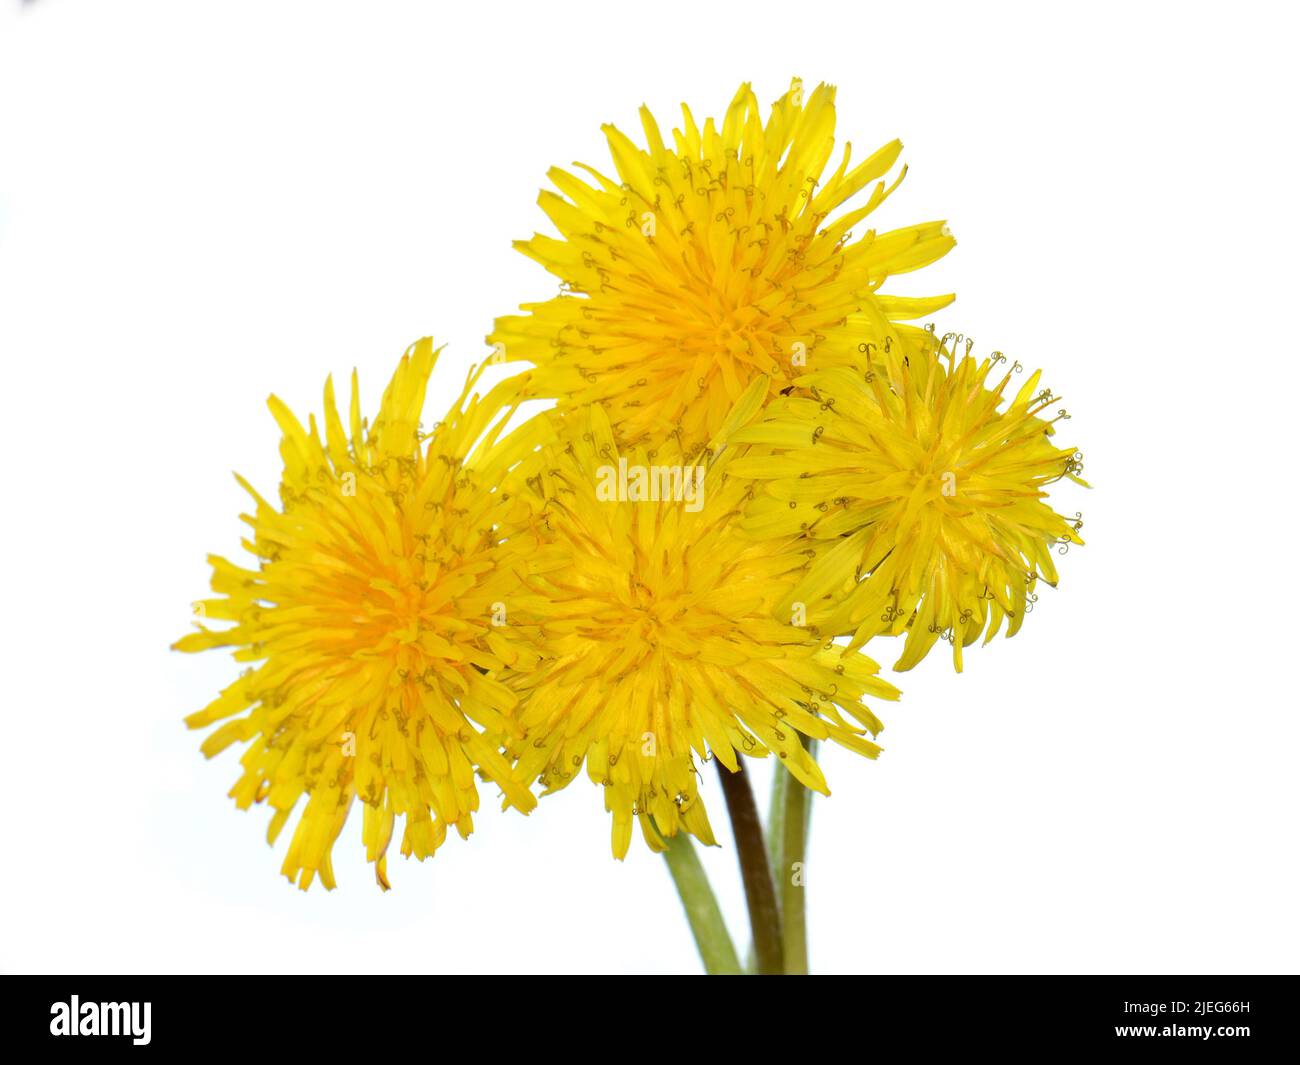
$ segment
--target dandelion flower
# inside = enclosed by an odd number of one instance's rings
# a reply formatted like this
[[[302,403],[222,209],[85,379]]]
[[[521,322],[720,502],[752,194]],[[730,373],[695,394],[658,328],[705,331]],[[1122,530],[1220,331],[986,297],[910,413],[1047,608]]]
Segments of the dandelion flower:
[[[756,537],[800,535],[819,545],[818,559],[786,598],[824,604],[810,614],[832,632],[854,631],[853,647],[878,634],[908,635],[895,669],[910,670],[940,638],[951,640],[955,667],[961,670],[963,649],[984,633],[986,644],[1007,620],[1007,636],[1015,635],[1035,600],[1036,582],[1057,583],[1053,554],[1080,542],[1081,517],[1068,521],[1046,503],[1047,486],[1063,478],[1080,481],[1081,454],[1051,443],[1056,423],[1070,416],[1063,409],[1048,421],[1041,416],[1060,400],[1039,387],[1039,373],[1031,374],[1009,403],[1004,398],[1019,363],[990,386],[989,377],[1002,358],[957,358],[947,337],[936,354],[919,358],[872,351],[862,373],[840,368],[811,373],[797,383],[806,392],[771,405],[763,422],[738,431],[734,439],[770,448],[738,460],[733,469],[765,483],[744,517],[745,528]]]
[[[267,836],[273,843],[299,802],[306,800],[281,871],[305,890],[317,874],[328,889],[335,885],[330,852],[356,798],[363,802],[363,841],[381,887],[388,888],[385,857],[397,816],[406,819],[400,851],[421,859],[437,850],[450,824],[468,837],[478,803],[475,773],[499,786],[507,802],[526,813],[536,802],[530,792],[516,783],[498,744],[520,730],[512,718],[518,697],[499,677],[505,670],[530,668],[537,657],[521,628],[493,624],[517,583],[496,547],[494,528],[505,502],[495,491],[514,448],[528,447],[525,432],[508,445],[490,448],[511,393],[509,381],[482,398],[469,396],[475,375],[445,420],[426,435],[419,428],[426,387],[437,353],[425,338],[401,358],[373,425],[362,420],[354,372],[349,426],[339,418],[331,381],[325,384],[324,440],[313,417],[306,429],[275,396],[268,403],[281,431],[284,468],[278,508],[239,479],[257,504],[246,549],[259,560],[253,569],[211,556],[213,598],[195,604],[199,616],[235,623],[223,630],[201,626],[174,646],[188,652],[228,646],[240,662],[257,663],[186,723],[195,729],[226,720],[201,746],[209,758],[235,742],[245,743],[242,775],[230,793],[241,810],[263,801],[274,811]]]
[[[510,742],[521,780],[539,780],[547,793],[566,787],[582,770],[604,789],[606,809],[612,813],[612,851],[620,859],[628,852],[635,817],[652,849],[683,829],[709,845],[715,841],[697,784],[697,761],[714,756],[735,772],[739,756],[762,757],[775,751],[788,771],[810,789],[828,791],[823,775],[798,734],[837,742],[871,758],[880,750],[862,734],[882,728],[861,697],[897,698],[897,690],[876,676],[879,667],[864,655],[836,647],[792,618],[776,621],[771,612],[807,559],[795,549],[783,551],[740,535],[736,520],[750,486],[726,473],[731,453],[724,451],[705,467],[670,444],[654,455],[636,447],[620,450],[603,407],[570,416],[525,488],[537,519],[510,535],[530,561],[527,582],[531,596],[516,611],[534,615],[549,655],[533,671],[516,676],[523,735]],[[767,382],[755,382],[740,404],[751,415],[760,406]]]
[[[701,130],[684,104],[684,130],[674,130],[670,147],[646,107],[639,111],[648,147],[643,149],[612,125],[604,127],[617,176],[610,178],[581,164],[591,183],[555,167],[548,175],[560,193],[543,191],[538,202],[562,235],[559,239],[538,235],[515,246],[561,279],[563,293],[547,301],[522,305],[525,314],[500,318],[488,340],[502,357],[533,362],[532,395],[558,398],[563,408],[603,403],[619,443],[654,447],[671,433],[681,432],[687,450],[698,449],[714,435],[733,404],[756,375],[770,375],[773,394],[807,370],[857,364],[863,331],[920,317],[946,305],[953,297],[905,298],[879,292],[888,277],[920,268],[944,255],[954,243],[942,221],[915,225],[879,234],[869,229],[854,239],[853,229],[884,201],[902,180],[883,181],[902,151],[895,140],[851,168],[848,143],[836,170],[824,176],[834,146],[835,88],[822,84],[805,100],[798,78],[764,120],[751,86],[742,84],[718,127],[710,117]],[[875,181],[866,201],[831,217]],[[921,331],[900,325],[895,332],[904,339]]]

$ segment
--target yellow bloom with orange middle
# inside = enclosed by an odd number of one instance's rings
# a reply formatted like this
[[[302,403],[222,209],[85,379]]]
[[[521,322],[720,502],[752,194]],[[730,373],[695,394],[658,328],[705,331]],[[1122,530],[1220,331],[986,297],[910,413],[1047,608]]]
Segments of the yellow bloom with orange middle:
[[[604,404],[618,444],[654,447],[675,433],[686,451],[698,450],[717,432],[729,410],[756,376],[769,376],[771,396],[808,370],[857,365],[862,342],[876,338],[883,320],[907,343],[922,331],[903,324],[950,303],[951,294],[919,299],[883,294],[885,281],[940,259],[954,244],[943,221],[925,223],[882,232],[855,229],[896,189],[906,169],[888,182],[903,146],[894,140],[852,167],[847,143],[836,168],[826,173],[835,145],[835,89],[822,83],[807,97],[798,78],[765,117],[751,86],[742,85],[718,124],[710,117],[701,128],[683,104],[683,127],[666,142],[653,115],[641,108],[644,149],[612,125],[604,127],[615,170],[611,177],[578,163],[588,180],[556,167],[548,174],[559,192],[543,191],[539,203],[561,236],[538,235],[515,245],[562,281],[562,295],[522,306],[523,314],[499,318],[488,340],[505,359],[532,362],[528,394],[557,399],[562,410]],[[869,188],[864,201],[849,203]]]
[[[512,506],[497,490],[512,463],[535,444],[528,434],[545,426],[535,420],[504,443],[496,440],[517,399],[517,382],[506,381],[482,398],[471,394],[476,374],[442,422],[423,432],[420,415],[437,353],[428,338],[413,345],[395,371],[373,424],[362,418],[355,372],[347,423],[337,413],[332,382],[326,382],[323,433],[313,416],[306,427],[274,396],[268,404],[282,432],[283,471],[278,507],[240,480],[255,501],[246,548],[256,562],[250,567],[211,555],[213,597],[195,604],[200,617],[234,623],[224,629],[201,625],[174,646],[184,652],[226,647],[250,668],[209,705],[186,719],[192,729],[223,722],[202,744],[209,758],[235,743],[244,744],[243,772],[230,794],[241,809],[264,801],[273,811],[267,838],[273,843],[299,804],[304,804],[281,871],[305,890],[317,875],[329,889],[335,885],[330,851],[356,801],[363,803],[363,842],[380,884],[387,889],[386,856],[397,817],[406,820],[400,850],[421,859],[436,851],[451,825],[465,838],[472,832],[480,775],[501,790],[507,803],[526,813],[536,804],[532,794],[517,782],[500,745],[523,732],[515,718],[519,698],[501,677],[537,665],[534,634],[504,621],[504,606],[520,589],[517,566],[498,542],[496,530]]]
[[[941,639],[951,642],[955,668],[962,669],[962,650],[983,635],[987,644],[1005,624],[1008,637],[1016,634],[1037,597],[1038,582],[1057,585],[1054,555],[1080,543],[1081,518],[1066,519],[1047,503],[1047,487],[1065,478],[1083,485],[1081,452],[1054,444],[1056,426],[1070,416],[1033,372],[1014,393],[1008,392],[1021,365],[998,369],[1004,357],[973,359],[969,342],[959,358],[955,336],[906,355],[897,343],[872,349],[863,368],[822,370],[798,379],[798,391],[770,406],[761,422],[737,431],[733,440],[755,446],[733,469],[764,485],[747,509],[742,525],[757,538],[799,536],[817,552],[817,559],[777,608],[796,600],[813,604],[811,616],[828,632],[853,635],[852,647],[879,635],[906,635],[905,647],[894,668],[909,670]]]
[[[798,608],[781,620],[772,613],[809,561],[797,546],[754,542],[739,530],[739,519],[753,483],[730,475],[736,451],[723,447],[728,432],[758,411],[768,384],[763,379],[750,387],[710,448],[692,456],[670,442],[655,452],[620,445],[602,406],[556,419],[561,427],[532,467],[525,463],[511,492],[528,501],[529,519],[503,530],[516,555],[529,559],[525,583],[532,596],[513,613],[535,628],[547,654],[537,667],[510,680],[521,697],[518,734],[508,744],[520,781],[538,781],[546,792],[558,791],[583,774],[603,789],[606,809],[612,814],[612,850],[617,858],[626,855],[636,821],[653,850],[682,830],[710,845],[715,841],[699,790],[700,764],[714,757],[734,773],[740,758],[775,756],[803,786],[828,794],[825,778],[799,737],[829,739],[870,758],[880,751],[870,739],[882,726],[863,698],[898,698],[869,657],[834,645],[806,625]]]

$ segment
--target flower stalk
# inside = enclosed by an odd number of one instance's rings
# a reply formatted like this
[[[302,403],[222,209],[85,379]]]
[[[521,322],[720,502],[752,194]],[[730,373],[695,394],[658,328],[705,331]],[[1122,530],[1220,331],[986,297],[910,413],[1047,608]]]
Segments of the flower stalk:
[[[811,817],[813,794],[788,773],[777,770],[773,777],[769,808],[767,838],[781,911],[784,955],[784,972],[788,975],[808,975],[807,947],[805,879],[807,841]],[[816,756],[816,739],[806,742],[810,756]]]
[[[781,915],[761,823],[749,779],[742,763],[738,772],[733,773],[719,762],[718,771],[733,830],[750,919],[756,970],[761,975],[781,975],[784,971],[784,952]]]
[[[689,835],[680,832],[665,840],[664,857],[685,911],[699,953],[709,975],[741,975],[743,970],[713,891]]]
[[[778,778],[785,781],[780,798],[782,813],[777,829],[781,837],[780,849],[774,852],[774,865],[778,882],[782,920],[784,970],[787,975],[808,975],[805,879],[807,841],[813,794],[788,774],[778,771]],[[809,742],[810,753],[815,754],[816,740]]]

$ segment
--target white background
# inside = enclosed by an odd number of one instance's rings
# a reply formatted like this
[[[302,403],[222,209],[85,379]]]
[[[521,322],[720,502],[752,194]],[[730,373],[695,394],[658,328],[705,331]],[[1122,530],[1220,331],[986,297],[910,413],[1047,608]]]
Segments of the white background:
[[[278,435],[263,403],[272,390],[301,412],[318,408],[323,377],[361,367],[369,409],[406,344],[427,333],[451,344],[432,404],[443,405],[483,346],[493,316],[556,291],[555,281],[509,246],[547,223],[534,201],[547,167],[578,159],[605,166],[601,121],[639,135],[635,108],[645,100],[670,128],[680,101],[717,115],[746,78],[766,104],[796,75],[838,84],[840,131],[863,153],[898,134],[911,172],[877,224],[948,218],[960,244],[942,264],[893,284],[895,293],[959,293],[937,322],[1046,372],[1045,383],[1065,395],[1093,489],[1062,492],[1059,509],[1084,512],[1086,548],[1072,550],[1020,636],[970,654],[959,678],[938,652],[900,682],[904,701],[885,708],[880,762],[826,752],[833,799],[818,801],[808,862],[813,966],[817,972],[1271,972],[1297,969],[1295,450],[1296,419],[1294,21],[1284,5],[794,3],[333,4],[5,1],[0,20],[1,699],[0,967],[8,971],[699,971],[663,862],[637,846],[625,864],[612,861],[599,790],[580,781],[528,818],[486,810],[470,843],[452,839],[424,865],[393,857],[391,894],[375,890],[353,819],[335,849],[339,891],[291,889],[264,841],[265,810],[239,814],[224,794],[238,774],[233,750],[206,764],[181,721],[237,672],[229,658],[169,653],[207,584],[206,552],[236,555],[245,500],[229,471],[275,490]],[[729,836],[707,862],[739,938],[744,911]]]

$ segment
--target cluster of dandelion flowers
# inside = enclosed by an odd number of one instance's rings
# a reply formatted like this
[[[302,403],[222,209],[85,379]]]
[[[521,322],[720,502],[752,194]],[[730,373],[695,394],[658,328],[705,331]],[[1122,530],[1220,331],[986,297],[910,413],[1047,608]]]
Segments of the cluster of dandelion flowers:
[[[674,130],[670,147],[646,107],[640,113],[648,148],[641,149],[614,126],[604,127],[617,177],[608,177],[579,163],[594,184],[555,167],[548,174],[562,195],[544,190],[539,201],[562,238],[539,235],[515,245],[561,279],[564,293],[547,301],[523,305],[524,314],[499,318],[489,339],[505,357],[534,363],[530,394],[556,398],[564,409],[604,403],[619,443],[654,447],[670,433],[680,433],[688,449],[705,445],[752,379],[767,374],[773,395],[807,370],[854,364],[863,333],[885,320],[904,343],[922,331],[902,324],[946,306],[952,295],[922,298],[889,297],[878,290],[889,277],[923,267],[945,254],[954,244],[943,221],[882,232],[852,232],[899,184],[884,181],[902,150],[895,140],[851,168],[848,144],[835,171],[824,174],[834,149],[834,88],[820,84],[805,101],[798,78],[764,119],[752,88],[742,84],[718,126],[710,117],[701,130],[684,104],[684,130]],[[848,209],[849,200],[875,182],[865,201]]]
[[[830,741],[871,760],[880,753],[875,702],[899,697],[867,650],[876,637],[905,637],[895,670],[912,669],[943,639],[960,671],[964,647],[1017,631],[1083,523],[1055,511],[1047,493],[1062,479],[1083,485],[1081,453],[1056,441],[1067,414],[1036,374],[917,322],[953,298],[886,295],[889,279],[935,262],[954,245],[944,222],[856,232],[901,182],[897,140],[852,166],[849,144],[835,163],[835,89],[823,83],[805,99],[798,79],[765,116],[747,83],[720,118],[698,125],[688,108],[668,144],[647,108],[641,110],[645,148],[606,125],[614,176],[553,170],[539,202],[560,233],[516,245],[562,280],[562,294],[494,322],[492,362],[532,364],[481,393],[475,371],[444,417],[426,430],[420,420],[438,353],[426,338],[402,356],[372,424],[362,417],[356,375],[345,421],[327,380],[323,421],[303,424],[273,396],[284,467],[277,504],[255,493],[246,566],[212,556],[212,597],[198,602],[199,627],[174,645],[185,652],[228,647],[245,672],[187,724],[212,730],[201,746],[208,757],[242,743],[242,773],[230,793],[239,808],[268,805],[271,843],[300,810],[281,870],[292,883],[336,885],[330,852],[356,802],[362,805],[361,839],[379,885],[388,888],[386,857],[401,817],[401,854],[431,856],[452,827],[468,838],[483,788],[520,813],[576,781],[603,794],[616,859],[628,855],[637,827],[649,849],[663,852],[708,972],[743,971],[692,841],[716,844],[702,789],[703,763],[717,762],[749,911],[754,972],[808,972],[802,867],[812,791],[829,795],[815,741]],[[768,825],[762,825],[745,767],[764,757],[776,763]],[[531,399],[550,404],[528,420],[515,417]]]
[[[529,600],[514,611],[534,623],[549,654],[536,668],[509,681],[524,696],[517,722],[523,731],[509,743],[522,779],[539,781],[547,792],[562,789],[583,773],[604,789],[605,806],[612,815],[612,850],[621,859],[628,850],[635,819],[653,850],[683,829],[708,845],[715,841],[698,787],[698,763],[713,757],[734,773],[740,756],[766,757],[771,751],[802,785],[825,794],[827,782],[799,736],[832,740],[871,758],[880,751],[865,735],[882,727],[862,698],[896,699],[898,693],[864,654],[837,647],[793,618],[772,615],[809,560],[793,542],[784,548],[755,542],[741,533],[737,521],[752,484],[728,474],[735,449],[691,457],[670,441],[653,454],[636,447],[620,449],[605,410],[598,405],[564,418],[555,444],[545,448],[532,474],[517,474],[533,515],[508,535],[528,564]],[[756,382],[738,406],[752,415],[762,401],[767,382]]]
[[[234,623],[222,629],[203,626],[174,645],[183,652],[228,646],[240,662],[257,663],[187,723],[194,729],[227,719],[202,745],[209,758],[235,742],[246,743],[242,775],[230,793],[241,809],[263,800],[274,810],[267,837],[273,842],[300,801],[306,800],[281,871],[307,889],[315,876],[333,888],[331,849],[356,798],[364,804],[363,841],[380,885],[387,887],[385,859],[397,816],[405,819],[401,853],[423,859],[442,844],[449,824],[468,837],[478,805],[477,773],[497,786],[511,805],[527,813],[536,799],[515,781],[500,744],[521,732],[513,717],[519,699],[501,677],[534,667],[539,657],[524,627],[494,624],[519,586],[515,566],[498,545],[494,531],[511,504],[495,489],[520,451],[530,447],[527,426],[503,445],[495,440],[515,400],[517,382],[507,380],[482,398],[470,394],[475,374],[445,419],[426,434],[419,428],[426,386],[438,354],[426,338],[403,355],[372,425],[362,419],[355,373],[347,427],[338,415],[331,382],[326,383],[323,440],[313,416],[306,429],[277,398],[268,402],[281,431],[284,468],[278,508],[240,480],[256,501],[252,541],[243,544],[258,560],[252,569],[213,556],[212,597],[195,605],[200,616]]]
[[[1007,636],[1015,635],[1036,598],[1036,582],[1057,583],[1053,552],[1079,542],[1080,520],[1063,518],[1046,501],[1048,486],[1066,477],[1082,485],[1080,453],[1053,444],[1056,424],[1069,416],[1033,373],[1008,401],[1008,389],[1021,366],[999,367],[1005,360],[956,353],[957,339],[949,336],[929,356],[914,357],[872,350],[859,369],[835,368],[808,374],[797,382],[799,391],[769,406],[762,421],[735,435],[756,449],[736,464],[737,471],[761,480],[763,489],[748,507],[743,523],[752,536],[802,537],[816,546],[818,557],[786,599],[818,604],[810,615],[831,633],[852,633],[854,647],[879,634],[906,635],[904,650],[894,669],[909,670],[942,638],[951,641],[955,668],[962,669],[962,650],[983,635],[987,644],[1006,621]]]

